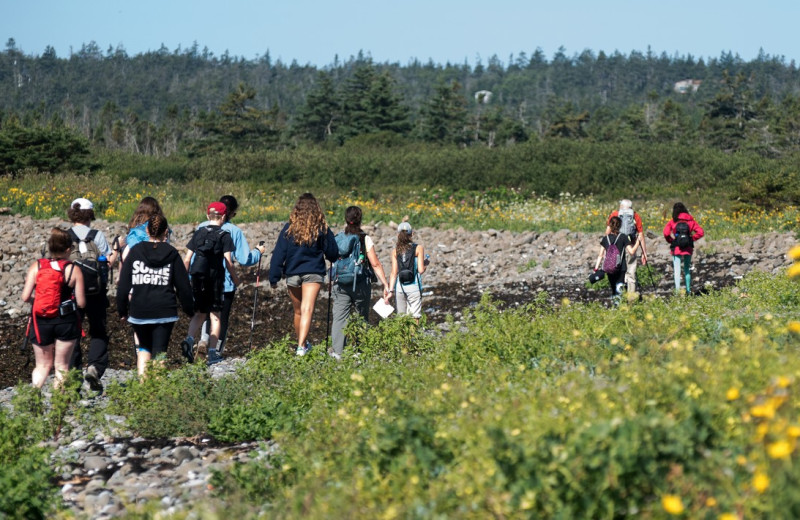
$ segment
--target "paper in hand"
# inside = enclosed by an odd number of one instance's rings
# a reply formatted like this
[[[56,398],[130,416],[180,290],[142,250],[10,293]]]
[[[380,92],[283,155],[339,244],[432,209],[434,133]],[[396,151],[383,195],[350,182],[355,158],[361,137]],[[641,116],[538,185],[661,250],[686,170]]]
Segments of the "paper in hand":
[[[373,307],[373,308],[383,319],[387,318],[394,310],[394,306],[387,304],[383,298],[379,298]]]

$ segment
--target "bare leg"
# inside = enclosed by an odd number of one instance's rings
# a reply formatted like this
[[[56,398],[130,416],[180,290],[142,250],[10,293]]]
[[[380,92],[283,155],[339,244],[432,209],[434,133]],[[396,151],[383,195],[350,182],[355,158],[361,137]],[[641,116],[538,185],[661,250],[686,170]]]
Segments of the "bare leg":
[[[151,360],[152,356],[151,353],[140,349],[137,353],[137,372],[141,380],[146,372],[147,365]]]
[[[299,287],[289,287],[290,298],[292,302],[294,310],[294,325],[298,340],[298,346],[303,347],[307,339],[311,324],[313,312],[316,300],[322,286],[322,283],[306,283]]]
[[[188,331],[187,335],[197,340],[197,335],[200,331],[201,326],[206,319],[209,313],[202,313],[196,312],[193,316],[189,324]]]
[[[215,349],[217,345],[218,340],[221,330],[221,326],[220,311],[212,311],[210,314],[210,328],[208,342],[208,349]]]
[[[40,389],[43,386],[53,366],[54,360],[54,344],[42,346],[33,345],[35,360],[35,367],[32,376],[32,384]]]
[[[301,313],[302,289],[301,287],[295,287],[289,286],[288,290],[293,309],[293,324],[296,336],[299,338],[300,331]]]
[[[73,350],[76,344],[77,340],[64,341],[62,340],[56,340],[55,345],[54,365],[55,367],[55,379],[54,388],[61,387],[63,384],[69,369],[69,365]]]

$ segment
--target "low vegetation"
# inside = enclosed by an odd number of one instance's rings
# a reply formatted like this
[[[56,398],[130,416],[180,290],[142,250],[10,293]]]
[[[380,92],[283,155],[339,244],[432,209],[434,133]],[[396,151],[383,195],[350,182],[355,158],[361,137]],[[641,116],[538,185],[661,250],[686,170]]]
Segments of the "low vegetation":
[[[280,449],[274,457],[238,465],[214,478],[217,499],[238,505],[246,516],[266,510],[270,517],[484,517],[489,516],[662,518],[670,514],[717,518],[722,515],[773,516],[800,509],[797,440],[800,436],[800,359],[798,355],[800,286],[787,277],[753,273],[734,287],[700,297],[625,303],[618,310],[564,301],[553,309],[542,292],[523,308],[500,311],[488,296],[468,314],[463,328],[440,337],[412,327],[410,321],[392,318],[369,330],[354,322],[348,330],[358,341],[359,356],[335,362],[318,350],[304,359],[293,357],[287,341],[257,350],[234,375],[213,381],[201,366],[167,372],[156,368],[146,381],[108,387],[111,414],[124,414],[133,433],[149,437],[209,434],[226,441],[275,439]],[[35,407],[18,406],[0,415],[5,436],[0,457],[25,473],[47,476],[46,451],[36,443],[45,436]],[[8,497],[27,491],[25,481],[10,480],[4,508],[14,506]],[[39,484],[41,510],[56,504],[52,491]]]

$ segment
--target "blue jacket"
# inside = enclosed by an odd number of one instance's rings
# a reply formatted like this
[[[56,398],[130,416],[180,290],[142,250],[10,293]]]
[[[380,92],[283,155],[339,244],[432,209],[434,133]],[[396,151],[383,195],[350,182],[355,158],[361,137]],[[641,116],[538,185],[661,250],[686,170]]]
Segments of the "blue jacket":
[[[235,248],[232,254],[233,259],[239,264],[244,267],[257,264],[261,257],[261,252],[257,249],[250,249],[249,245],[240,228],[230,222],[226,222],[220,227],[231,235]],[[232,292],[236,289],[226,265],[225,272],[224,292]],[[197,226],[197,229],[212,224],[209,220]]]
[[[320,234],[315,244],[311,246],[298,244],[291,238],[287,236],[288,222],[280,233],[271,257],[269,276],[270,285],[276,285],[282,277],[307,274],[317,274],[324,276],[326,272],[325,258],[332,262],[338,258],[338,249],[333,232],[329,229],[324,233]]]

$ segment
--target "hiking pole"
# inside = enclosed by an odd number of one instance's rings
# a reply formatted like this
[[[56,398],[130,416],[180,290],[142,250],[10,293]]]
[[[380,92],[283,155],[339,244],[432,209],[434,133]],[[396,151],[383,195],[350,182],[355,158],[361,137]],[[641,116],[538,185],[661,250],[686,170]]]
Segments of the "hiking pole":
[[[258,290],[260,282],[260,273],[261,263],[263,255],[260,255],[257,267],[256,278],[256,283],[254,291],[254,295],[253,310],[251,320],[250,329],[249,346],[249,350],[252,350],[253,331],[254,333],[256,312],[258,300],[257,301],[258,294]],[[260,240],[259,245],[263,246],[265,242]]]
[[[121,267],[121,262],[119,244],[120,235],[116,235],[112,243],[112,250],[118,253],[115,260],[120,262]],[[109,269],[109,285],[113,285],[113,262]]]
[[[25,354],[28,346],[29,340],[30,329],[33,317],[33,311],[31,308],[31,314],[28,315],[27,325],[25,331],[24,339],[20,347],[20,353]],[[26,362],[24,368],[27,368],[29,365],[31,360],[30,355],[26,355]]]
[[[332,283],[333,269],[332,262],[328,271],[329,275],[329,279],[327,311],[326,336],[326,349],[330,348],[330,331],[331,309]]]

